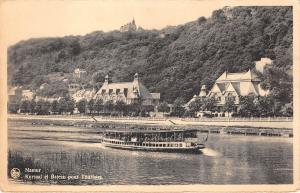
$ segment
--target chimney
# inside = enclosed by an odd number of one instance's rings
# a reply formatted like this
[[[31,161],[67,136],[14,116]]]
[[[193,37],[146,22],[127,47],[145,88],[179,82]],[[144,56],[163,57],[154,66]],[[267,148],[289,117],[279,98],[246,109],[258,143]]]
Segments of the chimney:
[[[206,85],[202,85],[201,90],[199,94],[200,97],[206,97],[207,93],[206,89]]]
[[[135,81],[138,81],[139,80],[139,76],[138,73],[135,73],[134,78]]]
[[[103,83],[107,84],[111,83],[111,79],[109,75],[107,74],[105,77],[105,82]]]

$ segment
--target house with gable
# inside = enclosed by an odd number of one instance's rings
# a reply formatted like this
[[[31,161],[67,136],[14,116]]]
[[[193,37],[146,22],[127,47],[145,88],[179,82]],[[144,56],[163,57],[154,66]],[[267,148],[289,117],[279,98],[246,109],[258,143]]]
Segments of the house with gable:
[[[126,104],[131,104],[140,102],[143,106],[151,105],[152,106],[157,106],[159,103],[160,97],[160,93],[150,93],[149,91],[140,80],[139,76],[137,72],[134,76],[134,80],[131,82],[117,82],[113,83],[108,75],[105,78],[105,80],[102,86],[97,93],[92,97],[96,100],[101,98],[104,102],[112,100],[114,103],[117,101],[122,101]]]
[[[218,107],[219,111],[221,111],[221,107],[225,105],[226,102],[228,97],[232,97],[236,106],[236,110],[237,109],[240,103],[240,96],[246,96],[251,95],[260,96],[264,96],[268,95],[268,91],[265,90],[261,88],[260,83],[261,81],[255,71],[250,69],[246,72],[234,73],[230,73],[226,71],[218,78],[213,86],[207,95],[207,97],[211,97],[215,99],[216,103],[217,108]]]

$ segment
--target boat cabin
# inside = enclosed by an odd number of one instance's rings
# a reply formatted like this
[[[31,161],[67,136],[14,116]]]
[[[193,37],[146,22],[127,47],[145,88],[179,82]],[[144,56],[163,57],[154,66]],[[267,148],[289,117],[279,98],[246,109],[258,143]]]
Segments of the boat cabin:
[[[104,134],[104,138],[109,139],[115,139],[127,142],[183,142],[188,140],[197,139],[197,130],[193,129],[195,130],[118,130],[114,131],[110,130],[105,132]]]

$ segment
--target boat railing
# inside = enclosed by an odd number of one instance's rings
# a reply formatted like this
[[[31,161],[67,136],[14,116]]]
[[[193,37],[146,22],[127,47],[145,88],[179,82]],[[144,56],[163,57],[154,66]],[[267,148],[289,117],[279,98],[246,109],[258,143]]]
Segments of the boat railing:
[[[141,142],[139,143],[144,142],[186,142],[186,139],[188,138],[140,138],[136,140],[132,141],[131,138],[123,138],[121,137],[119,138],[107,136],[105,137],[106,139],[119,140],[127,142]],[[190,138],[188,139],[192,139],[194,138]]]

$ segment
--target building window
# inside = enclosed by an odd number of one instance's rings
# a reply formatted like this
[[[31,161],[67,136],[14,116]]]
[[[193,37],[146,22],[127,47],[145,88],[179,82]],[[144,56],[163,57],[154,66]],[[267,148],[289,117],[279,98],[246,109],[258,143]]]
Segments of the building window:
[[[113,91],[113,89],[109,89],[109,95],[111,95]]]
[[[128,88],[124,88],[124,94],[126,98],[128,93]]]
[[[118,95],[120,93],[120,89],[116,89],[116,94]]]
[[[105,94],[106,90],[104,88],[101,93],[103,94],[101,95]]]

